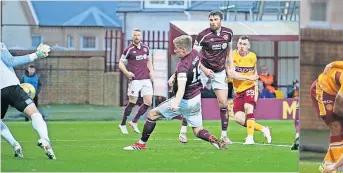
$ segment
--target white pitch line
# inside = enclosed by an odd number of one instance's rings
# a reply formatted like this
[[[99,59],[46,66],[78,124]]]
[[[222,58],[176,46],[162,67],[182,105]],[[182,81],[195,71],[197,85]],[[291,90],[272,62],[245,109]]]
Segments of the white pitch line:
[[[137,140],[140,138],[132,139],[125,139],[122,138],[118,139],[100,139],[82,140],[70,140],[66,139],[58,140],[52,140],[52,144],[54,142],[84,142],[101,141],[118,141]],[[260,143],[256,143],[252,145],[266,146],[283,147],[291,147],[291,145],[283,144],[268,144]],[[179,141],[176,139],[149,139],[150,142],[150,140],[159,141]],[[34,143],[37,141],[17,141],[20,143]],[[188,141],[195,141],[200,140],[202,139],[188,139]],[[232,142],[235,144],[243,144],[243,142]],[[1,141],[1,143],[8,143],[5,141]]]

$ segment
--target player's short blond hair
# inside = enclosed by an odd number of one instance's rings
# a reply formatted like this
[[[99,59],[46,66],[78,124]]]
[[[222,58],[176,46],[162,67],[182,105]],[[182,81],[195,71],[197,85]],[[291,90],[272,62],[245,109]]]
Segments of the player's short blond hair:
[[[176,47],[181,49],[184,48],[189,52],[193,51],[192,50],[192,37],[188,35],[181,35],[183,36],[176,37],[173,41],[173,42],[175,46]]]
[[[135,30],[134,28],[132,32],[141,32],[141,30],[137,28],[135,28]]]

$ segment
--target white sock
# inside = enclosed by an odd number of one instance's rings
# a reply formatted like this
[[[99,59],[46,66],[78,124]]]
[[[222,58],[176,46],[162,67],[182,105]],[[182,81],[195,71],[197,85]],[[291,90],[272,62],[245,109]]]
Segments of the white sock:
[[[46,122],[44,121],[41,114],[39,113],[35,113],[31,115],[32,123],[33,128],[36,130],[40,137],[41,138],[48,140],[50,143],[50,140],[48,136],[48,131]]]
[[[222,131],[221,136],[222,137],[227,136],[227,131]]]
[[[146,144],[147,143],[141,140],[139,140],[138,143],[142,144]]]
[[[18,143],[15,139],[11,133],[9,129],[4,122],[3,123],[1,119],[0,122],[1,120],[1,136],[7,140],[12,146],[14,146]]]
[[[249,139],[253,140],[253,136],[252,135],[248,135],[246,139],[248,140]]]
[[[181,133],[186,133],[187,131],[187,126],[181,126],[180,134]]]
[[[299,133],[296,133],[295,138],[298,138],[299,137]]]

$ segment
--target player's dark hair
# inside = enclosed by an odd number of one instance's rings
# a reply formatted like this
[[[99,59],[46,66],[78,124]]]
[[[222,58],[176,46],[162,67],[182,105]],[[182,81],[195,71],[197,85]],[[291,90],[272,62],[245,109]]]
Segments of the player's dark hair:
[[[242,40],[246,40],[250,41],[250,37],[248,36],[241,36],[238,38]]]
[[[219,16],[219,17],[222,21],[223,17],[223,13],[220,11],[211,11],[208,17],[213,16]]]
[[[33,64],[29,64],[29,68],[35,68],[35,65]]]

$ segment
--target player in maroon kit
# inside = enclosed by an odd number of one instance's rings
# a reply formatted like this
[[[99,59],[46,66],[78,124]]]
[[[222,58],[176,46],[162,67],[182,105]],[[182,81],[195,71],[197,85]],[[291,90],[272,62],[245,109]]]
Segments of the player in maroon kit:
[[[210,80],[218,101],[220,109],[220,114],[222,131],[221,136],[222,141],[228,144],[233,144],[230,140],[227,135],[228,121],[227,113],[228,103],[228,89],[227,74],[229,70],[230,66],[226,66],[226,62],[228,62],[229,57],[232,50],[232,43],[233,33],[231,29],[222,26],[223,14],[219,11],[214,11],[209,14],[209,19],[210,27],[200,32],[196,38],[194,45],[194,49],[198,50],[200,52],[201,60],[201,81],[204,86]],[[180,142],[187,142],[186,132],[187,130],[187,123],[183,122],[180,132],[179,138]]]
[[[124,111],[122,121],[119,127],[122,133],[128,134],[126,126],[126,122],[127,118],[131,113],[133,108],[136,104],[140,91],[144,103],[140,107],[138,111],[133,120],[127,124],[132,127],[136,133],[140,133],[137,124],[138,119],[147,111],[150,106],[152,102],[153,89],[152,84],[152,71],[153,73],[152,61],[149,57],[149,47],[141,42],[141,32],[138,28],[132,31],[133,43],[126,48],[124,50],[119,63],[119,67],[124,74],[126,75],[130,82],[129,83],[128,90],[129,102]],[[125,63],[127,63],[128,69],[126,68]]]
[[[156,120],[163,118],[170,120],[178,116],[182,115],[187,121],[193,129],[194,134],[201,139],[209,142],[218,149],[225,149],[225,144],[212,135],[205,129],[203,129],[202,124],[201,95],[202,85],[200,79],[200,58],[198,52],[192,48],[192,37],[184,35],[174,39],[173,42],[175,47],[174,51],[179,58],[181,58],[177,65],[176,71],[173,76],[174,80],[174,85],[173,89],[176,96],[162,103],[157,107],[148,112],[148,118],[145,123],[141,139],[133,145],[124,147],[124,150],[146,150],[146,144],[156,125]]]

